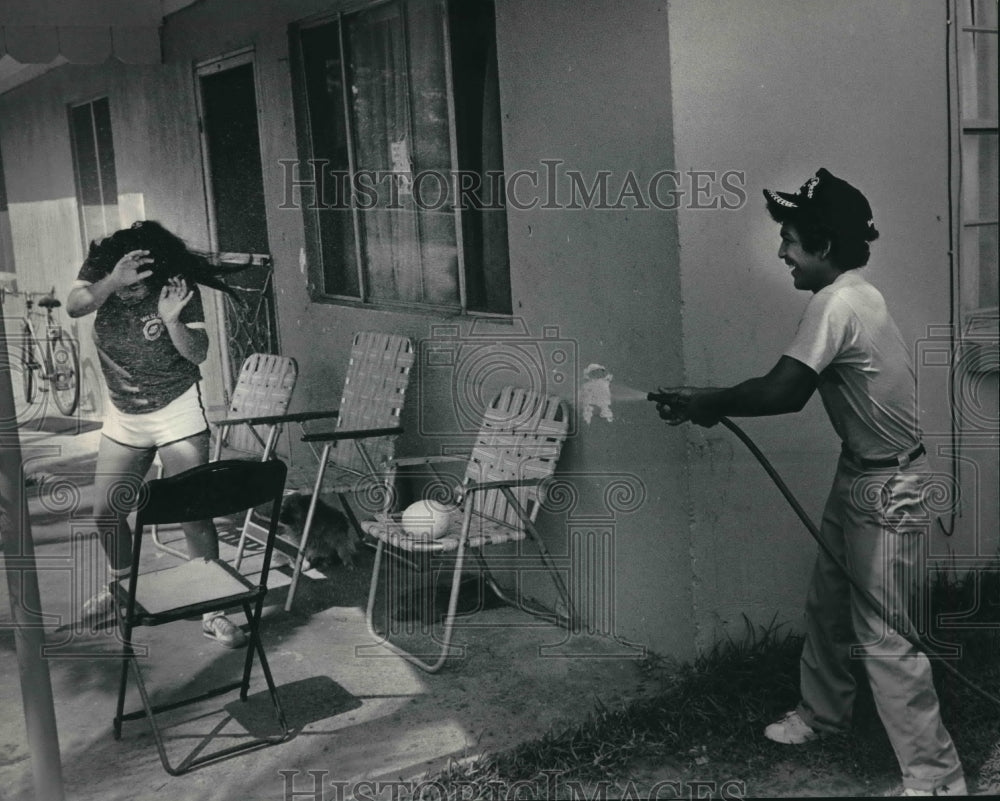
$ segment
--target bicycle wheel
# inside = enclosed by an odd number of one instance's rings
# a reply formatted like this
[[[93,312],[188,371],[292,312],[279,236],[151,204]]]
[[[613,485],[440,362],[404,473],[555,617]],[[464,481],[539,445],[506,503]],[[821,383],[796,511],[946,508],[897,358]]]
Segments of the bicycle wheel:
[[[52,372],[50,376],[50,385],[57,408],[66,416],[72,415],[75,411],[79,402],[80,395],[79,376],[79,362],[75,344],[71,341],[64,338],[64,333],[60,332],[53,336],[50,353],[52,365]]]
[[[33,403],[37,388],[35,382],[35,369],[38,363],[34,360],[33,345],[32,340],[29,334],[25,332],[22,340],[20,360],[21,375],[24,394],[25,402],[29,404]]]

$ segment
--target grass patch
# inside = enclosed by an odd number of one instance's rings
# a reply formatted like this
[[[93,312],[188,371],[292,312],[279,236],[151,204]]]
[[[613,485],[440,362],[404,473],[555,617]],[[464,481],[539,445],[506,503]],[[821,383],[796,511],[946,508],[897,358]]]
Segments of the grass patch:
[[[858,664],[859,690],[851,736],[823,739],[795,749],[770,743],[762,735],[762,727],[793,707],[798,699],[798,663],[802,639],[774,624],[756,628],[748,622],[743,640],[724,640],[689,664],[678,665],[653,657],[642,667],[661,682],[653,696],[614,710],[599,705],[582,723],[523,744],[507,752],[460,763],[429,779],[450,798],[468,800],[509,798],[591,798],[602,782],[620,789],[639,775],[652,782],[656,772],[723,782],[738,778],[753,796],[755,784],[766,786],[770,795],[778,795],[774,770],[790,763],[813,779],[844,777],[856,787],[890,787],[899,781],[898,766],[874,705],[862,665]],[[960,646],[961,657],[950,662],[969,680],[997,699],[1000,687],[1000,572],[974,572],[962,577],[941,570],[930,584],[931,632],[922,636],[931,644]],[[972,789],[1000,791],[1000,708],[935,663],[935,677],[945,722],[957,744]],[[788,795],[798,796],[801,789],[790,788]],[[619,798],[613,790],[603,797]]]

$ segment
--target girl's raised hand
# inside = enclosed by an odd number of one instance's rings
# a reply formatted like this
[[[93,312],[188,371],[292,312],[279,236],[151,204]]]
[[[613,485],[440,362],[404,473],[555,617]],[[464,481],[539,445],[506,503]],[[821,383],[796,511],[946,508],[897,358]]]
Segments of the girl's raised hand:
[[[184,279],[179,276],[173,276],[161,290],[158,305],[158,310],[161,320],[166,324],[171,324],[178,320],[181,312],[193,296]]]

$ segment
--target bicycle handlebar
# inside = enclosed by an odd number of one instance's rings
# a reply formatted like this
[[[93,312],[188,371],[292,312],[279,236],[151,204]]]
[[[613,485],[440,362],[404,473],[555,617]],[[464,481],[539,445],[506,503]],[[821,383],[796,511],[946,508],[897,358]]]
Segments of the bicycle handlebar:
[[[1,285],[0,286],[0,305],[2,305],[7,296],[18,297],[23,297],[29,309],[34,302],[36,298],[50,297],[55,298],[55,286],[47,292],[26,290],[13,290]]]

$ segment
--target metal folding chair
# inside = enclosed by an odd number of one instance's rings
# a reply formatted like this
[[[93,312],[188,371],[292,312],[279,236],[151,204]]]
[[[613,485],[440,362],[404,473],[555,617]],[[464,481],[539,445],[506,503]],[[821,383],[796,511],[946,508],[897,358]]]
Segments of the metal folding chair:
[[[334,412],[292,414],[279,417],[281,423],[296,422],[303,428],[302,441],[310,444],[317,459],[318,467],[284,609],[290,611],[302,570],[318,500],[323,492],[336,494],[346,515],[361,538],[363,531],[350,498],[362,493],[369,504],[373,498],[379,505],[378,511],[387,511],[392,499],[392,476],[391,469],[396,437],[404,431],[399,422],[415,356],[412,343],[407,337],[377,332],[359,332],[354,335],[339,408]],[[304,424],[320,418],[336,416],[335,430],[323,432],[308,432]],[[257,540],[254,524],[249,518],[240,539],[235,564],[239,567],[247,539]]]
[[[113,582],[110,586],[120,608],[118,620],[123,645],[121,678],[113,727],[116,740],[121,737],[123,721],[146,717],[151,725],[160,760],[167,772],[174,776],[232,754],[281,742],[290,735],[260,638],[259,628],[287,469],[282,461],[223,460],[202,465],[171,477],[146,481],[140,493],[133,543],[133,561],[128,579]],[[240,605],[250,628],[242,679],[178,701],[156,705],[151,704],[133,642],[133,630],[140,626],[159,626]],[[254,656],[259,659],[280,731],[273,736],[259,737],[204,755],[200,745],[175,768],[169,761],[156,714],[239,689],[241,701],[246,702]],[[195,559],[166,569],[139,575],[139,566],[144,529],[151,525],[205,520],[242,512],[268,503],[269,517],[260,574],[253,582],[220,559]],[[125,714],[124,707],[130,666],[141,700],[142,708]]]
[[[467,463],[463,480],[455,490],[455,507],[443,536],[435,538],[423,533],[409,533],[403,526],[401,515],[385,515],[375,521],[362,524],[363,531],[378,541],[365,617],[370,633],[385,647],[431,673],[438,671],[448,659],[466,550],[474,548],[482,574],[498,598],[526,612],[568,627],[575,618],[567,588],[534,525],[544,498],[544,480],[553,475],[570,424],[566,407],[559,397],[540,395],[517,387],[505,387],[486,410],[473,450],[468,457],[440,456],[396,459],[395,468],[426,466],[435,478],[433,493],[437,495],[452,482],[434,466],[455,461]],[[374,627],[374,612],[383,554],[388,547],[394,555],[404,552],[425,557],[454,552],[449,604],[444,618],[440,653],[431,662],[394,644]],[[527,601],[519,592],[510,598],[494,579],[484,557],[484,547],[527,539],[532,539],[557,591],[563,610],[548,610]]]

